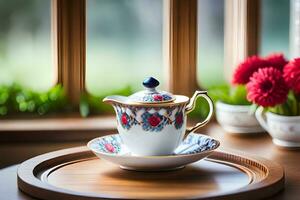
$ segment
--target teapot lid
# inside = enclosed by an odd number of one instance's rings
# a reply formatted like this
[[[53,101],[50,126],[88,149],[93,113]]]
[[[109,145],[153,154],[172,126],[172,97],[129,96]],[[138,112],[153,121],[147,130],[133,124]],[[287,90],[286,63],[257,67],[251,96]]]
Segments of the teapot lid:
[[[132,102],[143,103],[160,103],[171,102],[175,100],[175,96],[172,94],[168,92],[164,91],[156,90],[156,88],[159,84],[159,81],[156,79],[152,77],[148,77],[142,83],[145,88],[145,90],[140,91],[133,94],[128,97],[129,98],[128,100]]]

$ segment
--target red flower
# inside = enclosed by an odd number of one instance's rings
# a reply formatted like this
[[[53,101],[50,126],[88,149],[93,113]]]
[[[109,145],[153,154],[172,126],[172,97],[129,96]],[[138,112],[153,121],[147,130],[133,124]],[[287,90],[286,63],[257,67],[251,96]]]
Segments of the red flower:
[[[148,123],[153,127],[155,127],[160,123],[161,119],[157,116],[153,115],[154,116],[150,116],[148,119]]]
[[[163,99],[164,98],[160,95],[154,95],[153,97],[155,101],[162,101]]]
[[[106,150],[110,152],[114,152],[115,150],[114,146],[112,144],[108,143],[107,143],[103,146],[105,146]]]
[[[264,107],[273,106],[280,104],[285,102],[287,98],[288,90],[287,86],[283,78],[282,73],[281,71],[273,67],[269,67],[267,68],[263,68],[254,73],[247,85],[246,85],[248,93],[247,95],[247,99],[252,102],[262,106]]]
[[[272,54],[266,57],[265,56],[265,60],[268,62],[268,66],[272,66],[282,71],[284,67],[288,62],[285,58],[283,54],[281,53],[274,53],[276,54]]]
[[[123,113],[121,117],[122,124],[126,125],[128,123],[127,114],[125,113]]]
[[[235,84],[246,84],[248,83],[250,78],[254,72],[255,72],[260,68],[268,66],[268,62],[264,59],[261,58],[257,56],[254,56],[247,58],[244,62],[240,63],[238,67],[236,69],[233,76],[232,83]]]
[[[175,120],[176,120],[176,124],[178,124],[179,125],[183,123],[183,117],[181,112],[180,114],[178,114]]]
[[[289,88],[293,89],[295,92],[299,94],[300,92],[300,58],[296,58],[288,63],[284,68],[283,73],[284,78]]]

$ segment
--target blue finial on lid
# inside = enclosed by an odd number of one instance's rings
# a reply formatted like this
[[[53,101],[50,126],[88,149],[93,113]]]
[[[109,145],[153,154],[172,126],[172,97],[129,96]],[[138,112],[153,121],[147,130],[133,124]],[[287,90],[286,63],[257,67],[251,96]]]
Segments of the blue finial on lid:
[[[152,77],[150,77],[146,78],[143,82],[143,85],[147,88],[154,88],[158,86],[159,85],[159,81],[156,79]]]
[[[159,85],[159,81],[153,77],[148,77],[143,81],[143,85],[145,88],[145,90],[140,91],[133,94],[129,96],[128,101],[133,102],[143,103],[147,104],[156,103],[160,103],[171,102],[175,100],[175,96],[170,93],[163,91],[158,90],[155,88]]]

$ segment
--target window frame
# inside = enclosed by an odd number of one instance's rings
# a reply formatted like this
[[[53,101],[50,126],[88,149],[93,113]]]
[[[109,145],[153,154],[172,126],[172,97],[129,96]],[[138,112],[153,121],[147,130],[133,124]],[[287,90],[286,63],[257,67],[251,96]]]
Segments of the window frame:
[[[231,78],[234,71],[238,63],[250,56],[258,54],[259,50],[259,46],[260,18],[260,10],[261,4],[260,0],[225,0],[224,33],[224,71],[225,79],[229,82],[231,82]]]
[[[175,93],[182,94],[190,96],[199,86],[197,83],[197,0],[169,0],[169,17],[170,21],[169,24],[170,28],[169,35],[169,41],[170,45],[169,54],[169,64],[167,67],[169,70],[169,76],[168,83],[169,81],[170,90]]]
[[[58,83],[62,84],[71,103],[75,107],[79,105],[80,98],[80,94],[86,91],[85,77],[86,63],[86,0],[52,0],[52,22],[53,34],[54,62],[57,69],[57,77]],[[167,89],[175,93],[190,95],[197,87],[196,71],[197,59],[197,0],[163,0],[164,10],[167,14],[164,20],[167,24],[169,32],[163,45],[165,45],[164,54],[168,59],[165,63],[168,74],[166,75],[167,81]]]
[[[79,106],[81,93],[85,91],[86,47],[86,0],[51,0],[51,19],[53,38],[54,66],[57,70],[57,83],[61,84],[64,88],[68,99],[73,106]]]

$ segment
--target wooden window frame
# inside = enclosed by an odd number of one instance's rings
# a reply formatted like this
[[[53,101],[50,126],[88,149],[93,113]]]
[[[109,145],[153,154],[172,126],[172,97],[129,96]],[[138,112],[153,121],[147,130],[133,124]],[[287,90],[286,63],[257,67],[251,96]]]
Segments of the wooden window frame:
[[[67,97],[73,106],[78,106],[80,101],[80,94],[85,91],[85,87],[86,43],[86,0],[52,0],[51,12],[53,39],[54,65],[57,70],[57,80],[65,89]]]
[[[197,81],[197,0],[170,0],[169,3],[169,41],[169,66],[167,66],[169,70],[169,78],[168,80],[171,91],[178,94],[190,95],[198,88]]]
[[[81,93],[85,91],[85,75],[86,65],[85,61],[86,55],[86,0],[52,0],[52,20],[53,36],[54,58],[55,65],[58,73],[58,83],[62,84],[66,91],[67,96],[74,107],[78,106]],[[164,22],[169,22],[169,36],[166,42],[169,46],[165,55],[169,58],[167,69],[168,73],[167,78],[168,89],[175,93],[190,95],[197,87],[196,69],[197,61],[197,0],[164,0],[164,4],[169,10],[164,9],[169,13],[168,19]]]
[[[225,0],[224,33],[224,72],[226,80],[229,82],[231,81],[232,74],[238,63],[246,58],[259,52],[260,13],[260,0]]]

